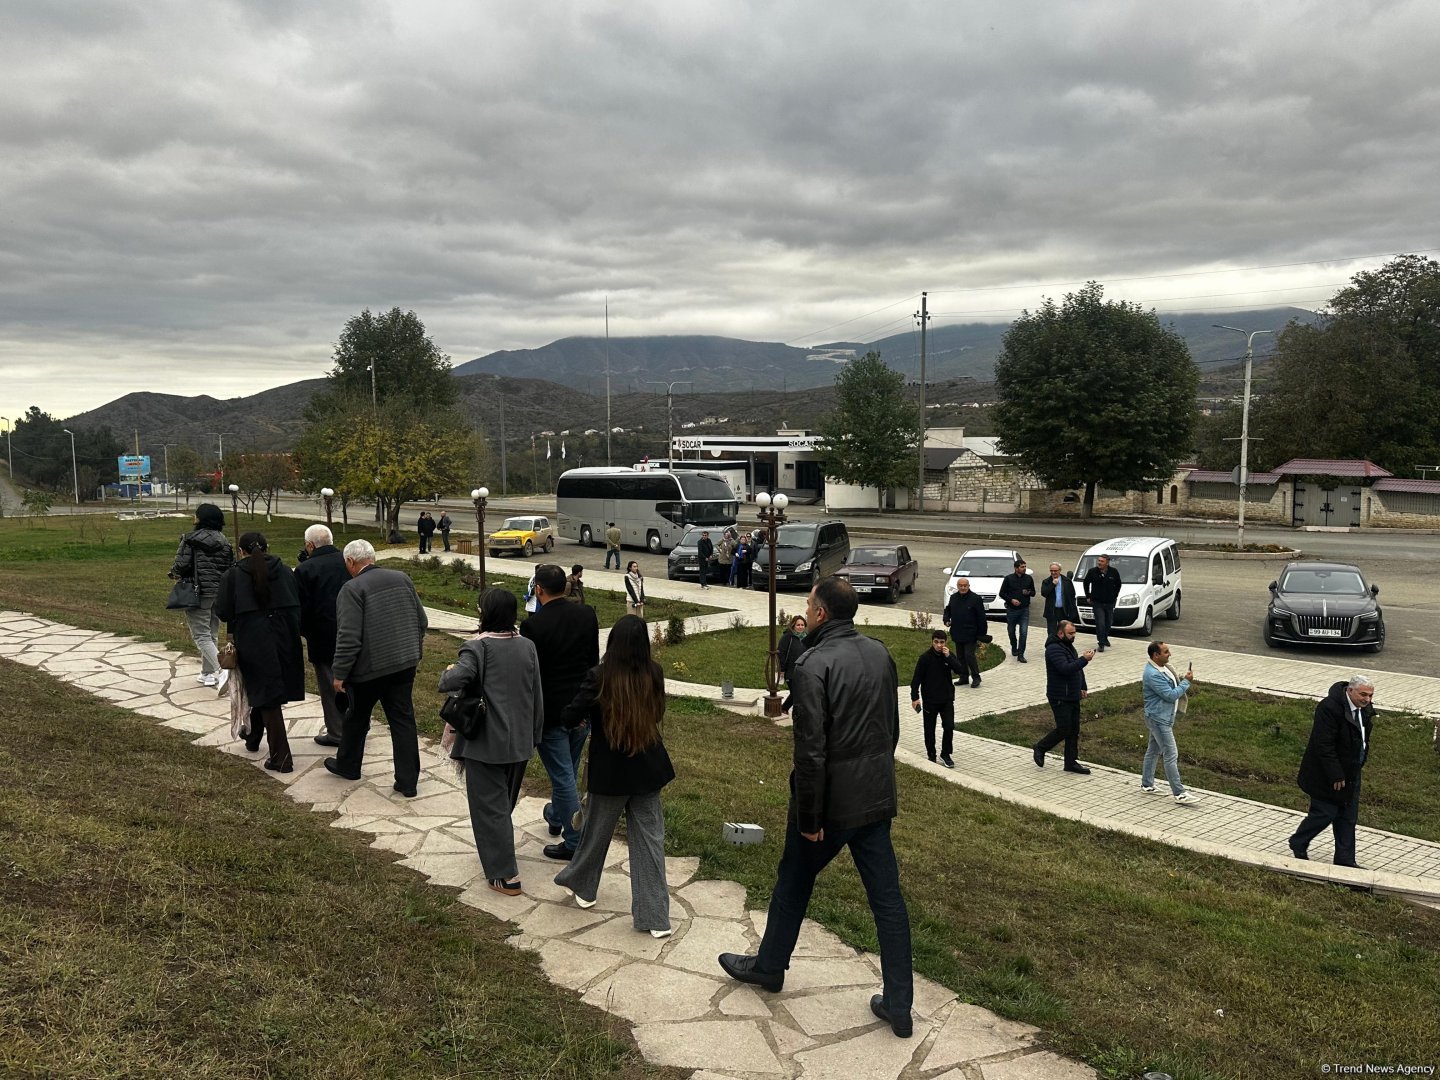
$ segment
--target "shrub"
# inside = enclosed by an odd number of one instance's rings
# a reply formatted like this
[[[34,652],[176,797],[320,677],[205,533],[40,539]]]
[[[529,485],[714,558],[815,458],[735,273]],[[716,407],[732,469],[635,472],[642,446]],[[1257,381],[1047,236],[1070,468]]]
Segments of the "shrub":
[[[730,617],[729,624],[732,629],[738,630],[746,628],[749,624],[749,620],[741,612],[736,612]]]
[[[677,615],[671,615],[665,629],[664,637],[666,645],[680,645],[686,638],[685,620]]]
[[[651,639],[652,651],[657,652],[662,651],[666,644],[666,639],[665,628],[657,622],[652,629]]]
[[[908,617],[910,627],[919,630],[929,630],[932,625],[932,616],[930,613],[921,611],[912,611]]]

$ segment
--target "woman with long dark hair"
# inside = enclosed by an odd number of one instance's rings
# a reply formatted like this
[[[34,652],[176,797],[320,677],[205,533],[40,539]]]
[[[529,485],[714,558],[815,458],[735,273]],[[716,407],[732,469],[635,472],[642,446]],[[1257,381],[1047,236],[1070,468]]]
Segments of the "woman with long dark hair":
[[[228,624],[228,634],[235,644],[238,666],[250,704],[251,729],[246,741],[247,750],[258,751],[262,734],[268,738],[267,769],[284,773],[294,771],[282,704],[305,698],[299,591],[292,571],[277,557],[268,553],[268,541],[261,532],[244,533],[239,540],[241,559],[221,579],[214,606],[215,614]]]
[[[624,581],[627,593],[627,612],[644,620],[645,593],[644,578],[638,562],[632,560],[627,566]]]
[[[235,562],[233,550],[225,534],[223,511],[216,504],[202,503],[196,507],[194,518],[195,528],[182,536],[169,574],[170,578],[189,578],[194,580],[199,600],[199,607],[184,610],[187,627],[201,656],[201,670],[195,680],[205,686],[223,685],[218,659],[219,618],[214,611],[214,603],[222,576]]]
[[[569,728],[589,722],[591,728],[586,783],[588,798],[581,841],[574,858],[553,880],[571,891],[580,907],[593,906],[612,838],[622,812],[626,819],[629,845],[633,927],[660,939],[671,934],[664,854],[664,819],[659,792],[675,775],[660,732],[665,708],[664,676],[660,666],[652,660],[646,623],[638,616],[626,615],[613,624],[602,660],[589,673],[561,720]]]
[[[520,636],[516,627],[517,601],[510,589],[488,588],[479,599],[480,624],[478,634],[461,646],[457,660],[443,672],[438,685],[441,692],[483,693],[488,709],[479,736],[469,741],[447,724],[442,743],[463,769],[474,841],[490,889],[508,895],[521,895],[522,885],[516,860],[512,814],[518,799],[526,765],[542,735],[544,717],[538,658],[533,642]]]

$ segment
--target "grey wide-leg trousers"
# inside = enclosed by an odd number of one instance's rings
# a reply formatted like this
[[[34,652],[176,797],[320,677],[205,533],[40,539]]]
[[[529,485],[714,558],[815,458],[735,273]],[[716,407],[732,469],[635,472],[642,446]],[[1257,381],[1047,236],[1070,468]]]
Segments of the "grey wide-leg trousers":
[[[570,889],[583,899],[595,899],[612,838],[622,812],[626,815],[632,898],[632,919],[635,930],[670,930],[668,893],[664,857],[664,820],[659,791],[640,795],[621,796],[590,793],[580,844],[571,862],[554,879],[556,884]]]
[[[518,874],[512,816],[527,763],[491,764],[463,758],[470,819],[477,850],[487,881],[513,880]]]

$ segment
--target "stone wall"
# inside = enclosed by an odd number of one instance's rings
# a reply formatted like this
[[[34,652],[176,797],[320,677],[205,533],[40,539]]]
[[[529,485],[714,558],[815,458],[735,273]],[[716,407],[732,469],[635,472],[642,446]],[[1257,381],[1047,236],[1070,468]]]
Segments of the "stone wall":
[[[1431,498],[1424,501],[1434,501],[1436,505],[1432,512],[1400,511],[1386,506],[1386,495],[1391,493],[1365,489],[1362,519],[1366,524],[1394,528],[1440,529],[1440,498]],[[1413,497],[1392,501],[1412,505],[1419,501]]]

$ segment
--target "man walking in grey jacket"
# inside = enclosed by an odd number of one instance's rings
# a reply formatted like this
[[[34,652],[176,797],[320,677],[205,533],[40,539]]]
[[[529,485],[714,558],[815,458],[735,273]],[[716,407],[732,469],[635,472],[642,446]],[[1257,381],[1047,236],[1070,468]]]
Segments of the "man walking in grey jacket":
[[[901,1038],[912,1036],[913,981],[910,927],[891,838],[891,821],[898,811],[893,754],[899,735],[898,680],[894,663],[883,644],[857,633],[852,621],[857,608],[856,592],[846,581],[831,577],[820,582],[810,593],[806,614],[812,644],[796,663],[792,680],[794,755],[786,839],[769,908],[766,930],[756,955],[720,954],[719,965],[733,978],[775,993],[781,990],[817,875],[847,846],[869,896],[881,954],[883,993],[872,996],[869,1008]]]
[[[390,728],[395,770],[394,790],[404,796],[414,798],[420,771],[417,733],[412,697],[413,682],[422,651],[428,621],[411,579],[400,571],[375,567],[375,550],[367,540],[352,540],[342,553],[351,579],[342,587],[336,599],[337,637],[331,671],[336,692],[349,687],[351,707],[345,718],[338,755],[324,760],[325,769],[348,780],[359,779],[373,707],[380,702]]]

